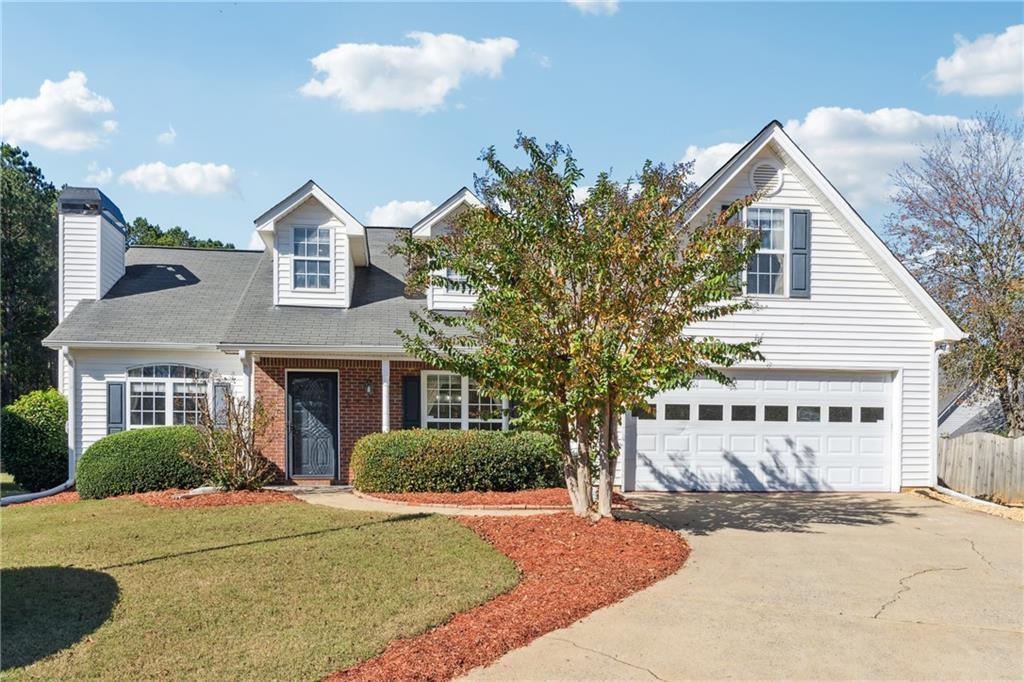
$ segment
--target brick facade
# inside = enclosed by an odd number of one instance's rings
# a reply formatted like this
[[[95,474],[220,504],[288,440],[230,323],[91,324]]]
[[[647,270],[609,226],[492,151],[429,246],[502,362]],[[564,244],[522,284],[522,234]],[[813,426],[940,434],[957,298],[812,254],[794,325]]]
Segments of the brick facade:
[[[254,393],[272,418],[272,422],[262,440],[262,452],[275,466],[278,480],[287,481],[287,457],[286,370],[338,370],[338,378],[340,435],[339,448],[339,482],[351,483],[350,456],[355,443],[361,436],[382,431],[382,392],[381,361],[372,360],[260,357],[253,369]],[[391,428],[396,430],[402,427],[402,376],[419,372],[426,367],[422,362],[392,361],[390,365],[390,388],[389,415]],[[366,385],[371,386],[371,394],[367,394]]]

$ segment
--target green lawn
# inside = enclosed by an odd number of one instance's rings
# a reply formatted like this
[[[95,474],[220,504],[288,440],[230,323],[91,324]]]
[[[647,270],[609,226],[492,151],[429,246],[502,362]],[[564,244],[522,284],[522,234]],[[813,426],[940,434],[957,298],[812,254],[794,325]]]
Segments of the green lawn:
[[[13,477],[8,473],[0,473],[0,497],[5,497],[9,495],[21,494],[26,492],[28,492],[15,483]]]
[[[377,654],[393,638],[412,636],[512,587],[518,578],[514,565],[467,529],[445,517],[358,514],[300,503],[179,510],[154,509],[126,499],[5,508],[0,514],[3,546],[0,604],[3,635],[0,641],[4,678],[314,679]]]

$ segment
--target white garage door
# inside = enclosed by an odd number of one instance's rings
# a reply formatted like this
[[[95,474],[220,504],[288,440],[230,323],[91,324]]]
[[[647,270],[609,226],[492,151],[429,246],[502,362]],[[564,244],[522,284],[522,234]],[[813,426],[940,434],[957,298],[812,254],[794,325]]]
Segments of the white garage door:
[[[666,392],[655,399],[646,413],[637,413],[636,490],[733,490],[780,491],[798,490],[885,491],[891,488],[892,465],[891,430],[893,416],[891,381],[888,374],[852,374],[769,371],[735,373],[735,389],[702,379],[692,389]]]

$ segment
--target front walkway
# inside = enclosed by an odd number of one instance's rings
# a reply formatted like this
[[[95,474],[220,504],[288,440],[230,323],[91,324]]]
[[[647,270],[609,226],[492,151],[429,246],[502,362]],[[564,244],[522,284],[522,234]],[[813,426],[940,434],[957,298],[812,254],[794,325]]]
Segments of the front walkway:
[[[556,513],[569,510],[545,509],[490,509],[427,505],[419,505],[369,499],[356,495],[349,489],[328,492],[294,493],[297,498],[307,502],[351,511],[380,512],[398,514],[437,514],[457,516],[517,516]]]
[[[890,495],[812,494],[754,495],[749,494],[647,495],[631,496],[648,514],[683,533],[694,549],[684,569],[650,588],[562,630],[547,635],[468,677],[487,680],[781,678],[925,678],[1024,679],[1024,525],[909,494]]]

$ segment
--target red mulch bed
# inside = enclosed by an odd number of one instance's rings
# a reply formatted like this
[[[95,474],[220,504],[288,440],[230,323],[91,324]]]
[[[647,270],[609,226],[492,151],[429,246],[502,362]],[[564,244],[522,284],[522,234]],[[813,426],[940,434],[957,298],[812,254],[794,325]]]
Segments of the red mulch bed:
[[[360,493],[367,496],[387,500],[418,504],[477,507],[571,507],[567,490],[563,488],[545,488],[513,492],[477,492],[473,491],[458,493]],[[628,500],[617,493],[613,493],[613,506],[623,508],[632,508]]]
[[[477,667],[490,664],[510,650],[521,647],[544,634],[569,625],[597,609],[613,603],[673,573],[683,565],[690,551],[684,540],[675,532],[635,522],[604,520],[594,524],[569,514],[493,517],[459,517],[459,521],[482,536],[516,563],[522,574],[522,581],[511,591],[469,611],[455,615],[449,622],[412,639],[394,641],[377,657],[330,676],[329,680],[450,680]]]
[[[300,502],[296,498],[287,493],[275,491],[248,491],[209,493],[189,498],[174,499],[174,496],[187,492],[181,489],[168,489],[170,490],[134,494],[120,497],[136,500],[149,506],[174,509],[183,508],[233,506],[274,503]],[[23,504],[37,505],[52,504],[80,501],[78,492],[70,491],[31,501]]]
[[[80,500],[79,494],[74,491],[67,491],[58,494],[26,502],[15,506],[28,505],[40,505],[55,504],[71,502],[75,502]]]
[[[129,497],[150,506],[175,509],[186,508],[232,506],[240,506],[273,503],[299,503],[298,499],[287,493],[267,490],[251,491],[220,492],[203,494],[192,497],[175,499],[175,496],[188,491],[171,489],[169,490],[136,494]]]

